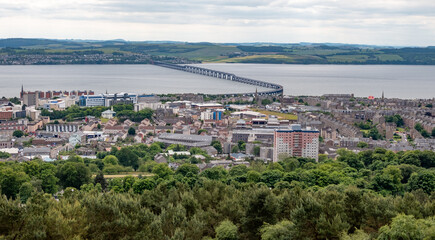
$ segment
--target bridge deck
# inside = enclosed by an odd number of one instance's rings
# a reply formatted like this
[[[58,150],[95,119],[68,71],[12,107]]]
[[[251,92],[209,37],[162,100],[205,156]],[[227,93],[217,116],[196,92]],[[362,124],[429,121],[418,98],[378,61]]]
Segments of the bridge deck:
[[[155,65],[159,66],[173,69],[192,73],[202,75],[233,81],[257,86],[272,89],[270,90],[257,92],[243,93],[237,93],[215,94],[218,95],[252,95],[256,94],[261,95],[283,95],[283,86],[274,83],[270,83],[265,81],[256,80],[248,78],[240,77],[234,74],[205,68],[187,65],[179,65],[167,63],[159,62],[154,62]]]

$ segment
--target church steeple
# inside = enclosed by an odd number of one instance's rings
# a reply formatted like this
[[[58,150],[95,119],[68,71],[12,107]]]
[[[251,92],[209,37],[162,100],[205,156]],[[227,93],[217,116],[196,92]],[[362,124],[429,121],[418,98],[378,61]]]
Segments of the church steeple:
[[[382,100],[384,100],[384,91],[382,91]]]
[[[24,92],[23,83],[21,89],[20,97],[23,98],[24,94]]]

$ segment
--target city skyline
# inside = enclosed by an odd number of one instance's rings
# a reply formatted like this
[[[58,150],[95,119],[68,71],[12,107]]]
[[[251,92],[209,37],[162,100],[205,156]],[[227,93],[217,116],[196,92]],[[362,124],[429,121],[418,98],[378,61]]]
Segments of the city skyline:
[[[0,23],[3,27],[0,38],[13,38],[86,39],[104,40],[111,39],[123,39],[131,41],[162,40],[197,42],[268,42],[285,43],[308,42],[325,42],[395,46],[431,46],[435,37],[435,3],[427,0],[414,2],[408,0],[394,1],[367,1],[363,2],[338,0],[320,1],[316,0],[296,1],[229,1],[225,0],[210,2],[193,0],[180,2],[176,1],[107,1],[97,0],[57,1],[39,0],[30,2],[26,1],[10,1],[0,0]]]

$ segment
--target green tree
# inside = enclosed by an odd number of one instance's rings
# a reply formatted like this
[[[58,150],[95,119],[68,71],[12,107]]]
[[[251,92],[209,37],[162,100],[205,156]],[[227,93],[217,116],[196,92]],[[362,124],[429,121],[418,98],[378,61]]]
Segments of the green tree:
[[[167,179],[174,173],[168,166],[168,165],[164,163],[161,163],[154,166],[152,171],[158,178]]]
[[[424,129],[422,125],[420,123],[416,123],[414,127],[418,132],[420,132]]]
[[[105,178],[104,179],[104,175],[103,172],[99,172],[96,176],[94,180],[94,184],[97,185],[95,184],[100,184],[100,187],[101,185],[103,191],[105,191],[107,187],[107,182]]]
[[[105,165],[113,164],[111,165],[117,165],[118,163],[118,158],[116,156],[112,155],[107,155],[108,156],[104,157],[103,162]]]
[[[255,146],[253,150],[255,156],[258,156],[256,157],[260,156],[260,146]]]
[[[0,168],[0,187],[2,195],[6,195],[9,199],[10,197],[15,198],[19,192],[20,188],[22,184],[29,181],[30,179],[28,175],[25,172],[21,171],[15,171],[10,168],[6,167],[4,168]]]
[[[256,189],[252,189],[246,192],[244,198],[243,196],[245,207],[244,206],[245,211],[244,215],[242,219],[242,223],[241,227],[244,233],[246,239],[258,239],[260,236],[260,228],[265,224],[275,224],[277,220],[278,204],[277,199],[267,187],[261,187]]]
[[[9,158],[11,155],[9,153],[3,152],[0,151],[0,158],[3,159]]]
[[[240,140],[239,142],[238,140],[238,147],[240,151],[245,151],[246,143],[244,141]]]
[[[213,146],[218,152],[220,155],[222,152],[222,146],[220,142],[216,140],[213,140],[211,144],[211,146]]]
[[[429,132],[428,132],[424,129],[421,131],[421,135],[425,138],[429,138],[430,136]]]
[[[20,130],[16,130],[13,132],[13,136],[17,138],[21,138],[24,134],[24,132]]]
[[[365,142],[359,142],[357,145],[358,148],[367,148],[369,145]]]
[[[247,181],[250,182],[255,182],[253,183],[259,182],[261,178],[261,174],[259,172],[252,170],[251,170],[247,172]]]
[[[73,187],[78,189],[84,184],[86,184],[90,182],[91,178],[91,173],[84,163],[72,162],[67,162],[66,164],[60,165],[56,174],[59,179],[59,183],[65,188],[69,187]]]
[[[222,221],[216,229],[216,238],[219,240],[235,240],[239,239],[238,236],[238,230],[237,226],[233,224],[230,220],[224,220],[226,221]]]
[[[412,173],[412,174],[409,180],[409,186],[411,190],[414,190],[421,189],[428,194],[435,192],[435,170],[426,170],[416,173]]]
[[[284,220],[274,225],[265,225],[261,230],[261,239],[264,240],[291,240],[295,239],[292,232],[293,230],[294,224],[288,220]]]
[[[207,133],[207,130],[205,129],[199,129],[198,131],[198,135],[199,135],[204,132]]]
[[[209,179],[216,180],[222,180],[226,177],[227,173],[227,172],[223,167],[219,166],[217,167],[215,167],[206,169],[202,172],[201,172],[200,176],[205,177]]]
[[[240,165],[236,165],[232,167],[229,171],[229,175],[232,177],[245,175],[249,170],[247,166],[242,164]]]
[[[349,150],[343,149],[339,149],[337,152],[339,155],[337,159],[338,160],[346,163],[351,167],[356,169],[360,169],[364,167],[364,163],[358,158],[358,155],[353,152]]]
[[[236,153],[240,152],[240,150],[238,146],[239,145],[234,145],[231,150],[232,153]]]
[[[262,105],[267,105],[272,103],[272,101],[268,99],[263,99],[261,102]]]
[[[198,175],[199,171],[199,169],[196,165],[187,163],[183,164],[177,168],[176,173],[176,174],[180,174],[184,176],[185,176],[189,173],[193,174],[194,175]]]
[[[425,230],[429,227],[435,227],[435,221],[433,221],[427,225],[422,221],[414,219],[414,216],[410,215],[399,214],[392,220],[391,225],[384,226],[380,228],[380,234],[377,240],[389,240],[393,239],[410,240],[417,240],[422,239],[420,240],[426,239]],[[434,237],[432,236],[426,236],[429,237]]]
[[[124,166],[130,166],[136,169],[139,167],[139,159],[137,155],[129,148],[127,147],[125,147],[118,151],[117,151],[115,156],[118,158],[120,164]]]
[[[147,178],[142,178],[144,179],[140,179],[136,181],[135,181],[132,187],[133,187],[133,191],[138,194],[142,194],[144,190],[152,190],[156,185],[156,184],[153,179]]]
[[[412,151],[406,151],[408,152],[404,153],[400,159],[400,162],[406,164],[414,165],[416,166],[420,166],[421,164],[419,157],[417,153],[418,152]]]
[[[34,191],[34,189],[33,185],[29,182],[24,182],[21,186],[19,190],[19,194],[20,200],[24,203],[29,199]]]
[[[131,126],[128,130],[128,134],[133,136],[136,135],[136,130],[132,127]]]
[[[379,173],[376,174],[373,180],[372,188],[377,191],[386,191],[389,193],[396,194],[400,193],[403,189],[402,184],[401,186],[401,181],[403,177],[401,173],[401,170],[396,166],[390,165]]]

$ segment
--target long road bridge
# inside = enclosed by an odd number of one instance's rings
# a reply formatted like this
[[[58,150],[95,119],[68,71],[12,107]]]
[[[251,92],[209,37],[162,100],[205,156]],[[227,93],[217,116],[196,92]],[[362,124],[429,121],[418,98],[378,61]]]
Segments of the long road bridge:
[[[242,77],[240,77],[234,74],[230,73],[203,68],[189,65],[181,65],[159,62],[154,62],[155,65],[159,66],[173,69],[192,73],[222,79],[248,84],[271,89],[271,90],[255,92],[247,93],[235,93],[217,94],[220,95],[256,95],[254,94],[263,95],[283,95],[283,86],[273,83]]]

